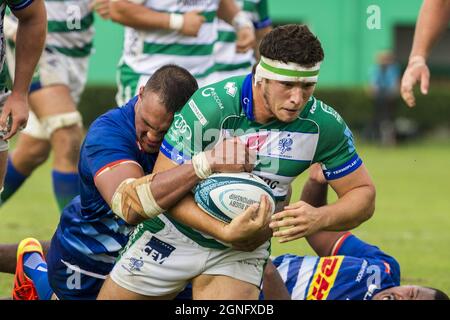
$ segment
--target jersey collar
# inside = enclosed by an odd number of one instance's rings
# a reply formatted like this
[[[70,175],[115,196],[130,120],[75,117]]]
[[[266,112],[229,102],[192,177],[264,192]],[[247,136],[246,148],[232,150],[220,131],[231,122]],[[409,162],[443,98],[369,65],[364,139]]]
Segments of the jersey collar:
[[[251,74],[247,75],[243,83],[241,94],[241,106],[248,120],[253,121],[255,120],[253,112],[253,103],[252,82],[252,74],[250,73]]]

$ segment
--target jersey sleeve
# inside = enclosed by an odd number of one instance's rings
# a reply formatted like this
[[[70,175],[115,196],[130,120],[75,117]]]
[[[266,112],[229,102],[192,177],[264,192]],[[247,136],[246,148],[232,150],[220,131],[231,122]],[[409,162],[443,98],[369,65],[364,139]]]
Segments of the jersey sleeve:
[[[362,161],[357,153],[352,132],[338,113],[332,108],[320,101],[316,101],[320,106],[322,115],[319,124],[320,128],[319,137],[319,141],[313,162],[320,162],[325,176],[328,180],[338,179],[351,173],[361,166]]]
[[[6,0],[7,5],[8,5],[11,10],[19,10],[23,9],[27,7],[33,3],[33,0]]]
[[[217,95],[210,94],[214,91],[213,87],[199,89],[189,100],[182,109],[182,110],[174,115],[174,119],[163,141],[160,151],[166,156],[177,163],[181,164],[190,159],[194,155],[204,150],[212,148],[218,140],[220,136],[220,125],[222,113],[215,99],[219,99]]]
[[[263,29],[272,25],[272,21],[269,16],[269,11],[268,7],[267,0],[261,0],[256,6],[255,14],[253,16],[253,24],[255,27],[255,29]]]
[[[89,170],[93,177],[98,175],[105,170],[121,163],[129,162],[138,163],[138,160],[136,154],[136,142],[133,137],[128,137],[119,130],[117,125],[113,122],[108,124],[106,120],[101,125],[97,125],[89,130],[83,146],[85,157]]]
[[[379,264],[385,267],[385,272],[390,274],[393,279],[398,279],[398,283],[400,280],[400,266],[398,262],[391,256],[387,254],[380,249],[376,246],[368,244],[349,232],[342,237],[338,240],[332,253],[332,255],[339,255],[350,256],[358,258],[368,259],[372,261],[379,261]]]

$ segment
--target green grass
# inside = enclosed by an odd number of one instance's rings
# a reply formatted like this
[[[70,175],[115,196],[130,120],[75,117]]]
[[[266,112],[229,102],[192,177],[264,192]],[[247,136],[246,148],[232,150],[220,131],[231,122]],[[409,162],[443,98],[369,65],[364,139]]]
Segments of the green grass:
[[[378,246],[398,260],[402,268],[403,284],[416,284],[436,287],[450,293],[450,182],[450,142],[433,142],[429,141],[395,148],[381,148],[369,145],[360,145],[359,151],[377,187],[376,212],[372,219],[358,228],[354,233],[363,239]],[[51,189],[50,172],[50,163],[47,162],[27,181],[21,190],[0,209],[0,243],[9,242],[16,242],[25,237],[32,236],[41,239],[49,239],[54,231],[59,215]],[[273,255],[290,252],[301,255],[313,253],[302,239],[288,244],[280,244],[273,240]],[[12,285],[12,276],[0,274],[0,297],[9,295]],[[302,185],[305,180],[304,176],[295,181],[292,199],[298,199]],[[331,194],[330,201],[336,198]]]

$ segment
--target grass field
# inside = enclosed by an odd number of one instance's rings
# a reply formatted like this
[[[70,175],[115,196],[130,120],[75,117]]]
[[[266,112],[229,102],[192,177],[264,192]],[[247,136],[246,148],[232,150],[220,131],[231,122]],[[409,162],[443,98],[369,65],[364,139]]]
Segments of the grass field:
[[[384,149],[369,145],[359,145],[359,152],[365,162],[377,187],[376,211],[374,217],[353,232],[363,239],[378,246],[398,260],[402,268],[402,284],[415,284],[436,287],[450,293],[450,191],[450,142],[433,142],[427,141],[390,149]],[[0,209],[0,243],[16,242],[25,237],[31,236],[41,239],[49,239],[54,231],[59,215],[51,188],[50,173],[50,163],[46,162],[25,184],[21,190]],[[273,255],[290,252],[302,255],[313,253],[302,240],[280,245],[273,240]],[[9,295],[12,285],[12,276],[0,274],[0,297]],[[300,178],[295,181],[293,199],[298,199],[304,178]],[[331,193],[330,200],[336,198]]]

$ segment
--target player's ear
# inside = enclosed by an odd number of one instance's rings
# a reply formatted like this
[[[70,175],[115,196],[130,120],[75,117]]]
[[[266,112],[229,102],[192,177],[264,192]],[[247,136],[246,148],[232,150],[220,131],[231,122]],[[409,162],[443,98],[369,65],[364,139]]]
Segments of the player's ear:
[[[141,86],[139,89],[138,97],[140,101],[141,100],[143,99],[145,86]]]

